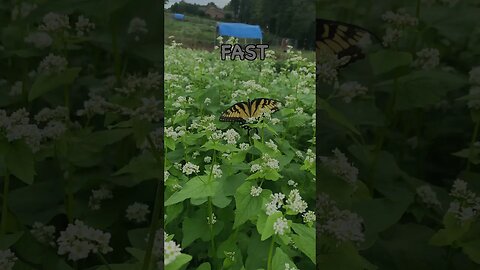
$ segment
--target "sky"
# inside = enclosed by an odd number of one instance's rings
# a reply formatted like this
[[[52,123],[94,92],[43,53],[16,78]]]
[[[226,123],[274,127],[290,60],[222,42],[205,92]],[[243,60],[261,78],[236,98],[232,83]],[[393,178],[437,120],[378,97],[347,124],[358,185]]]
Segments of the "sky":
[[[204,5],[210,2],[214,2],[215,4],[221,8],[222,8],[231,0],[184,0],[188,3],[193,3],[197,4]],[[172,5],[177,2],[180,2],[180,0],[168,0],[170,1],[166,4],[166,8],[170,7]]]

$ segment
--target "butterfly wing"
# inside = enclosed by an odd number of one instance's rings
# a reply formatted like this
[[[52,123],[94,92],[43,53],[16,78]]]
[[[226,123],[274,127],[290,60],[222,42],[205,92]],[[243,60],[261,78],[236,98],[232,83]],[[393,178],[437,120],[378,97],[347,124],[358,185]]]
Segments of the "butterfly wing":
[[[250,112],[249,103],[247,102],[240,102],[233,105],[222,113],[220,117],[220,121],[227,122],[236,122],[245,123],[246,121],[250,116]]]
[[[362,47],[364,41],[369,41],[372,36],[375,37],[371,32],[361,27],[350,24],[322,19],[317,19],[317,55],[321,55],[323,53],[329,53],[337,55],[339,59],[347,56],[351,58],[343,65],[345,66],[357,60],[365,57]]]
[[[261,115],[264,111],[266,109],[270,110],[271,113],[275,112],[279,110],[279,105],[280,105],[279,101],[273,99],[263,98],[259,98],[252,100],[250,103],[250,113],[251,111],[250,117],[255,118],[257,118],[261,116]]]

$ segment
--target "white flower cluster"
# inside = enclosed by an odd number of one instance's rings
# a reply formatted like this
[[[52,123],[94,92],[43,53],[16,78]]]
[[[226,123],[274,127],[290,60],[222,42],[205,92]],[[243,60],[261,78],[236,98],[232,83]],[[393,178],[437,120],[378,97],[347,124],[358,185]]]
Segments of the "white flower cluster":
[[[333,157],[320,157],[321,163],[331,170],[335,174],[339,176],[343,179],[348,183],[354,185],[357,181],[358,173],[358,169],[352,165],[354,164],[349,163],[347,157],[338,149],[333,149]]]
[[[47,32],[66,32],[68,28],[69,30],[70,28],[69,21],[69,17],[68,15],[53,13],[55,12],[50,12],[44,16],[42,20],[42,24],[38,27],[39,30]]]
[[[284,235],[287,229],[289,228],[288,221],[287,219],[283,217],[279,217],[274,223],[273,225],[274,233],[280,235]]]
[[[335,84],[338,80],[337,75],[338,77],[338,71],[337,73],[338,68],[346,64],[350,60],[351,56],[345,56],[339,59],[338,56],[327,52],[321,52],[317,54],[317,63],[316,74],[319,81],[329,84]]]
[[[143,76],[133,74],[129,74],[124,80],[123,86],[115,89],[115,91],[125,94],[129,95],[141,91],[149,91],[153,90],[154,91],[159,90],[163,82],[163,78],[161,74],[157,72],[148,72],[147,75]]]
[[[417,195],[419,196],[423,203],[429,207],[440,207],[441,205],[438,199],[436,194],[431,187],[432,186],[426,185],[422,185],[424,186],[419,186],[416,190]]]
[[[182,171],[183,173],[188,176],[194,173],[200,173],[199,166],[194,164],[190,162],[187,162],[184,166],[183,164]]]
[[[78,18],[76,24],[75,22],[75,27],[77,34],[77,36],[83,36],[88,33],[94,29],[95,29],[95,24],[90,21],[91,20],[87,18],[82,15],[81,14]]]
[[[385,12],[382,16],[382,18],[388,25],[386,31],[386,33],[383,38],[383,43],[386,47],[396,42],[400,39],[403,34],[404,29],[408,27],[413,27],[418,25],[418,19],[410,15],[403,9],[399,9],[397,12],[389,11]]]
[[[9,249],[5,250],[0,250],[0,269],[5,270],[12,270],[15,264],[15,263],[18,259],[13,252]]]
[[[68,63],[66,59],[64,57],[55,55],[51,53],[43,59],[40,63],[36,71],[40,74],[46,74],[59,73],[63,71],[67,68]]]
[[[297,270],[299,269],[294,266],[291,266],[291,268],[289,263],[285,263],[285,269],[283,270]]]
[[[37,4],[34,4],[26,2],[21,2],[21,4],[19,5],[15,5],[12,10],[11,17],[11,18],[13,21],[19,18],[24,18],[28,16],[31,12],[37,8]]]
[[[52,44],[53,40],[49,34],[45,32],[39,31],[35,32],[33,32],[27,35],[24,39],[25,42],[33,44],[35,47],[41,49],[49,47]]]
[[[49,226],[43,224],[43,223],[39,222],[35,222],[32,227],[30,231],[34,238],[41,243],[49,245],[52,247],[56,246],[54,233],[55,235],[55,227],[51,225]]]
[[[362,96],[366,94],[368,90],[368,88],[355,81],[349,81],[351,82],[346,82],[340,85],[337,92],[336,96],[342,98],[345,103],[350,103],[354,98],[358,96]]]
[[[145,119],[145,120],[157,122],[161,120],[163,116],[163,112],[160,108],[161,101],[156,99],[155,97],[150,97],[152,98],[143,98],[141,99],[142,105],[133,110],[128,110],[127,109],[126,114],[130,115],[130,117],[138,117],[141,119]]]
[[[353,213],[347,210],[341,210],[337,207],[335,202],[330,199],[327,194],[319,194],[317,202],[318,217],[317,220],[317,230],[320,236],[324,234],[334,238],[339,242],[351,241],[356,243],[364,241],[364,235],[362,228],[363,219],[355,213]]]
[[[257,197],[262,193],[263,189],[261,187],[253,186],[252,186],[250,191],[250,195],[253,197]]]
[[[211,225],[215,224],[217,220],[215,215],[213,212],[210,217],[209,215],[207,218],[207,224]]]
[[[43,123],[55,120],[60,121],[65,121],[65,120],[68,116],[68,111],[67,107],[59,106],[53,109],[49,108],[44,108],[37,113],[34,118],[37,123]]]
[[[304,213],[308,207],[307,203],[304,200],[303,201],[298,189],[293,189],[289,194],[286,203],[285,207],[291,209],[293,212],[298,213]]]
[[[105,100],[106,99],[98,95],[92,94],[89,98],[88,100],[84,101],[83,105],[83,109],[78,110],[76,113],[79,116],[85,116],[85,115],[90,117],[96,114],[101,115],[105,114],[111,107],[111,104]]]
[[[450,204],[448,212],[453,213],[458,220],[462,222],[469,220],[473,218],[477,217],[480,209],[480,198],[473,192],[467,189],[467,183],[460,179],[456,179],[453,184],[450,194],[454,199]]]
[[[239,148],[243,151],[249,150],[247,149],[251,146],[247,143],[240,143],[239,146]]]
[[[9,94],[11,96],[18,96],[22,94],[23,90],[23,82],[21,81],[16,81],[11,87]]]
[[[146,21],[140,18],[136,17],[134,17],[130,22],[127,31],[127,33],[134,36],[135,41],[139,41],[140,37],[139,36],[140,34],[144,34],[148,33],[148,31]]]
[[[147,216],[150,212],[148,205],[136,202],[127,207],[126,212],[126,217],[128,220],[133,221],[137,223],[141,223],[146,221],[147,220]]]
[[[265,143],[268,147],[275,151],[278,151],[278,147],[273,140],[270,139],[269,141]]]
[[[42,134],[42,130],[38,126],[34,124],[30,124],[29,113],[23,108],[14,112],[9,116],[4,110],[0,110],[0,133],[4,133],[8,141],[11,142],[16,140],[23,139],[30,147],[34,152],[38,151],[43,137]]]
[[[57,241],[58,245],[58,254],[61,255],[68,254],[68,260],[77,261],[81,259],[87,258],[90,253],[98,253],[105,254],[114,250],[108,245],[111,237],[110,233],[105,233],[100,230],[97,230],[86,225],[82,221],[76,220],[74,224],[69,224],[64,232],[62,231]]]
[[[164,262],[165,266],[171,263],[181,254],[181,250],[180,245],[178,245],[172,240],[169,241],[165,241],[164,244]],[[166,240],[166,236],[165,239]]]
[[[472,85],[469,92],[468,103],[468,105],[467,103],[469,109],[480,110],[480,66],[479,66],[472,68],[472,69],[469,73],[469,80]]]
[[[88,206],[89,204],[90,209],[95,210],[100,210],[102,201],[113,198],[113,194],[111,190],[105,186],[104,185],[99,188],[100,189],[92,190],[92,191],[91,197],[90,195],[89,200]]]
[[[280,209],[284,203],[283,200],[285,199],[285,195],[282,193],[275,193],[270,195],[270,202],[269,202],[265,204],[266,210],[266,214],[270,216],[271,215],[279,211],[278,209]]]
[[[213,166],[213,171],[212,171],[214,179],[215,178],[221,178],[223,173],[220,167],[220,165],[216,164],[214,165]]]
[[[316,162],[316,154],[313,150],[309,149],[308,148],[305,156],[305,160],[304,161],[312,164]]]
[[[253,92],[255,92],[268,93],[269,91],[268,89],[264,87],[259,84],[254,80],[249,80],[247,81],[242,81],[241,84],[242,87],[248,89]]]
[[[316,217],[315,212],[308,210],[310,211],[308,211],[303,214],[302,213],[303,222],[307,224],[311,224],[315,223],[316,219]]]
[[[238,133],[233,129],[228,129],[225,133],[224,131],[223,137],[227,142],[229,144],[236,144],[238,140],[240,137],[239,133]]]
[[[165,137],[167,137],[171,138],[176,141],[177,140],[185,135],[185,127],[183,126],[179,126],[175,128],[171,127],[167,127],[165,130]]]
[[[413,65],[422,69],[426,70],[430,70],[436,68],[440,63],[440,54],[438,50],[439,49],[431,48],[425,48],[420,51],[416,53],[417,57],[417,58],[413,63]]]

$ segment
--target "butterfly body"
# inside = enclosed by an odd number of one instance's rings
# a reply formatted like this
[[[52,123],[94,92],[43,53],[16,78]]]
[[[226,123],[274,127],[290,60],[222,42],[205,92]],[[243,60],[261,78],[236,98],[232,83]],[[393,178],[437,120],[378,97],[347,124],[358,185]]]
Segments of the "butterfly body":
[[[358,26],[341,22],[322,19],[317,19],[317,31],[316,35],[317,51],[317,55],[321,55],[323,53],[328,53],[336,55],[340,59],[344,57],[349,57],[349,60],[342,66],[345,66],[349,64],[365,57],[364,51],[364,43],[368,43],[371,42],[371,37],[378,38],[368,30]]]
[[[254,121],[258,120],[266,110],[272,113],[278,111],[280,103],[276,100],[267,98],[256,98],[256,99],[245,101],[247,102],[239,102],[233,105],[222,113],[219,120],[223,122],[235,122],[240,123],[243,128],[248,129],[248,133],[251,128],[247,124],[247,122]]]

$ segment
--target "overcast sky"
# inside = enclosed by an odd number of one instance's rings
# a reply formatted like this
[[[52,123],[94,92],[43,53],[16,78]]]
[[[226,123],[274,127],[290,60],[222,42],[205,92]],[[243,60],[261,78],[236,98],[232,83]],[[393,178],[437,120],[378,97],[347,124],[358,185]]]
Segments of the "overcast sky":
[[[188,3],[194,3],[204,5],[210,2],[213,2],[218,6],[222,8],[231,0],[184,0]],[[180,0],[168,0],[170,1],[166,4],[166,8],[170,7],[172,5],[177,2],[180,2]]]

